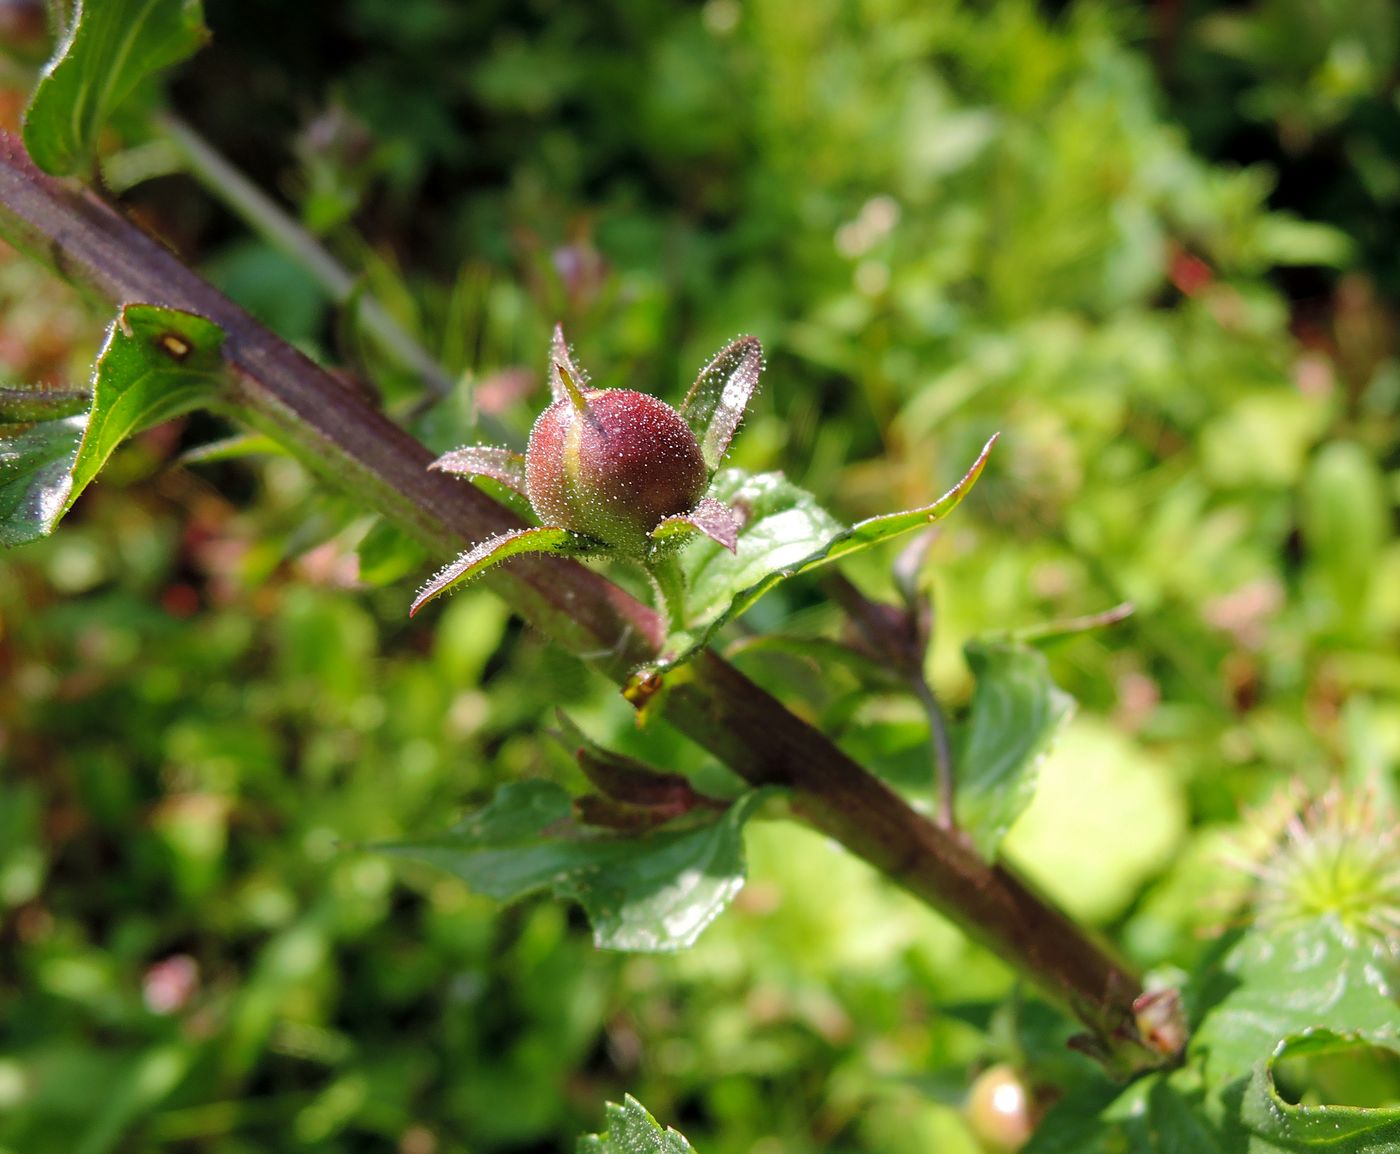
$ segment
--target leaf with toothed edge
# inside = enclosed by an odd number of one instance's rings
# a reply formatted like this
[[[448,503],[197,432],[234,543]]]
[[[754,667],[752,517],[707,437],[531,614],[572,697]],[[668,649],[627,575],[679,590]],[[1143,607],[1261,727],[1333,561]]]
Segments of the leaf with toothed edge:
[[[743,336],[732,342],[713,357],[700,372],[678,411],[690,426],[700,444],[706,467],[713,473],[718,467],[743,416],[763,370],[763,357],[761,343],[753,336]]]
[[[556,324],[552,336],[548,377],[552,399],[558,401],[569,399],[570,393],[565,381],[564,373],[568,374],[579,389],[587,388],[588,378],[586,373],[582,372],[574,362],[561,325]]]
[[[743,515],[737,510],[708,496],[703,498],[691,512],[665,518],[650,534],[651,539],[660,544],[679,538],[688,537],[698,532],[703,534],[733,553],[736,549],[739,530],[743,524]]]
[[[607,1128],[603,1133],[581,1136],[576,1147],[576,1154],[694,1154],[694,1149],[682,1134],[670,1127],[663,1129],[653,1116],[631,1095],[626,1095],[622,1106],[609,1102],[606,1107]]]
[[[697,538],[680,553],[680,564],[685,578],[690,619],[701,623],[670,635],[665,646],[670,656],[634,675],[633,683],[654,673],[665,673],[687,663],[721,627],[742,614],[769,590],[789,578],[873,546],[898,535],[933,524],[952,512],[976,483],[997,439],[994,435],[959,482],[935,502],[921,508],[871,517],[849,528],[841,525],[817,503],[813,496],[776,473],[751,475],[739,469],[722,470],[716,477],[711,490],[715,497],[746,515],[734,554],[705,538]]]
[[[434,865],[458,876],[475,891],[500,901],[512,901],[544,889],[584,907],[599,948],[644,952],[668,952],[689,947],[741,889],[745,878],[742,827],[769,793],[757,790],[740,796],[710,823],[683,829],[664,829],[630,837],[586,829],[575,822],[570,794],[554,782],[530,780],[501,786],[490,803],[447,833],[429,839],[375,846],[381,852]]]
[[[594,543],[568,530],[551,527],[536,527],[511,531],[489,539],[464,552],[452,562],[440,569],[420,590],[409,611],[410,618],[425,604],[449,589],[512,557],[527,553],[541,553],[557,555],[580,555],[596,548]]]
[[[506,448],[489,446],[464,446],[441,455],[430,465],[430,469],[471,478],[482,476],[488,477],[520,494],[526,493],[525,455]]]

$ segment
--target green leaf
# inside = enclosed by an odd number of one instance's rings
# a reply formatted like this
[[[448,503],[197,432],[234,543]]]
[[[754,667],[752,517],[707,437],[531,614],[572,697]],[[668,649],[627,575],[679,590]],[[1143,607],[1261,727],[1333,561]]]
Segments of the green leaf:
[[[0,545],[12,547],[50,534],[66,508],[72,486],[72,469],[86,422],[86,415],[14,426],[0,425]]]
[[[763,354],[760,342],[752,336],[743,336],[728,344],[703,367],[681,406],[680,413],[690,426],[700,444],[706,467],[713,472],[723,457],[756,388],[763,369]]]
[[[200,316],[154,305],[132,304],[124,306],[110,328],[95,367],[92,383],[92,408],[73,469],[73,488],[68,500],[69,506],[92,480],[115,449],[128,436],[206,403],[214,394],[223,370],[221,351],[224,335],[216,324]]]
[[[1038,768],[1058,731],[1073,714],[1075,702],[1052,682],[1045,655],[1027,646],[1001,642],[971,642],[964,651],[975,682],[966,734],[958,761],[956,809],[959,825],[971,835],[980,854],[992,859],[1008,829],[1029,805],[1034,795]]]
[[[687,589],[688,628],[668,637],[667,649],[674,654],[657,668],[663,672],[687,662],[723,625],[739,616],[768,591],[790,577],[874,546],[890,538],[937,522],[957,507],[980,475],[996,438],[991,439],[963,478],[937,501],[921,508],[872,517],[846,529],[821,507],[813,496],[777,473],[751,475],[733,468],[717,474],[709,496],[746,514],[734,553],[708,538],[696,538],[680,556]]]
[[[1248,1149],[1253,1154],[1276,1151],[1289,1152],[1321,1149],[1338,1154],[1396,1154],[1400,1149],[1400,1105],[1370,1108],[1344,1105],[1297,1105],[1280,1096],[1274,1082],[1274,1064],[1286,1058],[1341,1052],[1353,1048],[1363,1041],[1358,1035],[1339,1034],[1329,1030],[1316,1030],[1285,1038],[1268,1059],[1257,1063],[1240,1103],[1237,1125],[1250,1135]]]
[[[576,1147],[577,1154],[689,1154],[694,1150],[684,1136],[672,1128],[663,1129],[651,1114],[631,1095],[626,1095],[623,1104],[608,1103],[606,1107],[607,1130],[601,1134],[581,1136]]]
[[[744,877],[742,827],[764,795],[756,790],[738,799],[713,823],[681,831],[662,831],[638,837],[601,836],[584,829],[573,821],[571,799],[562,787],[545,781],[527,781],[503,786],[489,805],[441,837],[376,847],[393,855],[424,861],[452,872],[478,892],[501,901],[512,901],[545,888],[582,906],[590,919],[598,947],[639,952],[664,952],[689,947],[741,889]]]
[[[188,57],[207,40],[200,0],[76,0],[68,30],[36,87],[25,116],[23,141],[38,167],[55,175],[82,173],[90,167],[101,130],[118,107],[150,76]]]
[[[533,527],[510,531],[488,539],[459,555],[456,559],[440,569],[421,587],[409,610],[409,617],[413,616],[427,603],[452,588],[515,556],[528,553],[559,555],[579,555],[589,552],[593,543],[578,534],[557,527]]]
[[[396,582],[422,566],[427,559],[427,552],[420,543],[399,529],[387,519],[379,518],[373,524],[357,546],[358,574],[360,580],[368,585],[383,586]]]
[[[1393,1043],[1400,1035],[1400,1007],[1394,961],[1382,945],[1368,946],[1348,933],[1330,916],[1287,927],[1259,928],[1244,934],[1198,981],[1197,1003],[1204,1003],[1204,1015],[1193,1036],[1189,1053],[1203,1058],[1207,1084],[1212,1090],[1249,1075],[1256,1063],[1269,1056],[1281,1040],[1314,1029],[1359,1033],[1373,1043]]]

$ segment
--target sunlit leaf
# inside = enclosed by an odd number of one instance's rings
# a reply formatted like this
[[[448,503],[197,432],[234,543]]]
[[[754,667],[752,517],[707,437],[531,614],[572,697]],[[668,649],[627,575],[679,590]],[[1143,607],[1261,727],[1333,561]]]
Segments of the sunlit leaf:
[[[1338,1154],[1391,1154],[1400,1149],[1400,1106],[1364,1107],[1337,1104],[1299,1105],[1281,1097],[1274,1082],[1275,1065],[1282,1059],[1340,1052],[1355,1048],[1362,1040],[1356,1035],[1340,1034],[1330,1030],[1316,1030],[1286,1037],[1268,1058],[1256,1064],[1235,1120],[1248,1138],[1250,1154],[1323,1150]],[[1389,1048],[1400,1050],[1393,1038]]]
[[[434,461],[428,468],[470,478],[481,476],[489,477],[519,494],[526,491],[525,455],[506,448],[480,445],[462,447],[445,453]]]
[[[710,496],[738,510],[746,517],[733,554],[709,538],[696,539],[680,556],[686,580],[689,629],[672,635],[666,646],[672,655],[660,667],[663,671],[684,663],[707,642],[720,627],[742,614],[762,596],[787,578],[874,546],[886,540],[939,521],[957,507],[981,474],[996,438],[991,439],[963,478],[937,501],[921,508],[872,517],[847,529],[820,506],[814,497],[778,473],[750,474],[736,468],[717,473]]]
[[[763,357],[761,343],[753,336],[743,336],[730,343],[703,367],[679,409],[699,441],[707,468],[712,471],[718,467],[756,389],[763,367]]]
[[[565,373],[580,390],[588,385],[588,376],[580,370],[574,361],[561,325],[556,325],[552,336],[548,376],[552,398],[555,402],[570,398],[570,392],[565,380]]]
[[[92,409],[73,469],[73,484],[69,505],[83,491],[120,443],[133,434],[210,401],[221,378],[223,333],[215,323],[197,315],[153,305],[127,304],[108,330],[107,339],[97,359],[92,384]]]
[[[0,425],[0,545],[10,547],[47,535],[56,525],[67,505],[72,486],[72,469],[87,417],[83,415],[14,426]]]
[[[377,847],[393,855],[424,861],[454,873],[476,891],[501,901],[511,901],[543,889],[582,905],[589,918],[598,947],[639,952],[672,951],[690,946],[744,885],[742,826],[764,795],[756,791],[739,798],[714,822],[686,830],[656,832],[638,837],[599,835],[573,821],[571,798],[561,786],[537,780],[503,786],[489,805],[441,837]]]
[[[90,391],[8,387],[0,391],[0,545],[15,545],[49,534],[121,442],[130,435],[209,400],[220,377],[222,330],[195,315],[150,305],[126,305],[111,327],[96,364]]]
[[[590,544],[586,539],[565,529],[550,527],[534,527],[511,531],[486,540],[463,553],[432,576],[419,591],[410,608],[410,617],[416,614],[422,606],[456,585],[468,580],[513,557],[527,553],[539,553],[557,555],[575,555],[588,551]]]
[[[736,549],[738,534],[743,524],[743,516],[739,511],[708,496],[703,498],[689,513],[672,516],[662,520],[650,535],[653,540],[660,543],[679,537],[688,537],[696,533],[701,533],[732,552]]]
[[[1394,1043],[1400,1036],[1400,988],[1394,959],[1382,945],[1367,943],[1346,932],[1332,917],[1318,917],[1294,926],[1254,929],[1246,933],[1201,977],[1195,999],[1206,1011],[1192,1038],[1190,1053],[1203,1058],[1207,1082],[1213,1089],[1249,1075],[1255,1064],[1268,1057],[1282,1039],[1316,1029],[1358,1033],[1373,1043]]]
[[[145,79],[193,54],[207,39],[201,0],[75,0],[67,32],[34,91],[24,121],[24,141],[37,166],[57,176],[82,172],[90,166],[101,130],[113,113]]]
[[[622,1106],[609,1102],[606,1107],[607,1130],[600,1134],[581,1136],[576,1147],[577,1154],[692,1154],[693,1148],[684,1136],[671,1127],[663,1129],[651,1114],[631,1095],[626,1095]]]
[[[975,679],[969,719],[957,764],[956,811],[959,825],[970,834],[980,853],[992,858],[1008,829],[1034,797],[1037,770],[1058,731],[1074,712],[1074,701],[1053,683],[1044,654],[1025,646],[1008,643],[971,642],[966,648],[967,661]]]

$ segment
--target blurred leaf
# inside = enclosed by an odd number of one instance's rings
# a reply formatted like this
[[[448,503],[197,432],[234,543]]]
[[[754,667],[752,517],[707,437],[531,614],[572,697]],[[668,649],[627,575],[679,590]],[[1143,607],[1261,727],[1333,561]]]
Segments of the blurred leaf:
[[[682,1134],[672,1128],[663,1129],[651,1114],[631,1095],[626,1095],[622,1106],[609,1102],[606,1107],[607,1130],[601,1134],[581,1136],[576,1147],[577,1154],[687,1154],[694,1149]]]
[[[1286,1058],[1337,1052],[1356,1047],[1360,1038],[1322,1029],[1288,1036],[1267,1059],[1257,1062],[1234,1121],[1249,1134],[1249,1154],[1325,1150],[1340,1154],[1391,1154],[1400,1148],[1400,1106],[1369,1108],[1345,1105],[1298,1105],[1280,1096],[1274,1082],[1274,1065]],[[1394,1038],[1390,1040],[1391,1049],[1400,1050]]]
[[[932,504],[917,509],[876,516],[844,529],[810,494],[777,473],[751,475],[734,468],[717,473],[710,496],[741,511],[746,518],[733,553],[709,539],[698,539],[680,555],[686,580],[688,614],[697,624],[668,638],[667,648],[678,654],[659,666],[664,670],[683,664],[727,622],[739,616],[776,585],[802,572],[864,550],[893,537],[935,523],[954,510],[977,481],[995,441],[993,437],[958,484]]]
[[[1203,1058],[1207,1084],[1213,1090],[1248,1075],[1257,1063],[1271,1055],[1281,1040],[1314,1029],[1356,1033],[1370,1042],[1394,1044],[1400,1037],[1400,1005],[1395,960],[1382,945],[1367,945],[1343,931],[1333,918],[1322,917],[1284,928],[1258,928],[1245,933],[1216,964],[1198,978],[1197,1004],[1204,1002],[1204,1014],[1191,1040],[1190,1054]]]
[[[1020,644],[971,642],[965,651],[975,682],[966,734],[957,764],[957,815],[959,824],[970,834],[980,853],[993,859],[1004,835],[1033,799],[1038,768],[1055,736],[1074,711],[1075,702],[1052,682],[1045,655]]]
[[[75,0],[68,30],[35,89],[24,119],[24,143],[38,167],[54,175],[84,173],[96,151],[100,132],[113,113],[145,79],[193,54],[206,40],[201,0]]]
[[[428,556],[427,550],[418,542],[384,519],[380,518],[374,522],[357,547],[359,580],[371,585],[382,586],[398,581],[423,565]]]
[[[110,327],[94,369],[92,408],[73,468],[73,487],[68,499],[69,506],[97,474],[117,446],[128,436],[194,408],[210,399],[221,374],[223,331],[214,323],[196,315],[155,305],[127,304]]]
[[[1322,575],[1339,612],[1352,618],[1363,611],[1376,560],[1389,535],[1389,507],[1382,473],[1368,453],[1355,442],[1335,441],[1324,446],[1316,455],[1303,479],[1301,517],[1310,562]]]
[[[72,471],[87,419],[86,415],[15,426],[0,425],[0,545],[11,547],[50,534],[68,505],[72,484]]]
[[[742,826],[764,795],[754,791],[736,800],[717,821],[692,829],[633,838],[592,835],[573,822],[571,798],[561,786],[538,780],[503,785],[489,805],[440,837],[375,847],[396,856],[424,861],[454,873],[476,891],[500,901],[512,901],[544,888],[583,906],[593,926],[595,943],[601,948],[646,952],[672,951],[690,946],[744,885]]]

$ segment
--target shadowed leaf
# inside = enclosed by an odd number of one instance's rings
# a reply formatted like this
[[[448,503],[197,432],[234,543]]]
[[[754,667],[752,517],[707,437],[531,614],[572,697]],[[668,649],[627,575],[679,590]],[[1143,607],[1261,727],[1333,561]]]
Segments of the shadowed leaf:
[[[376,847],[392,855],[424,861],[456,874],[475,891],[505,902],[548,888],[559,898],[577,901],[587,912],[598,947],[641,952],[663,952],[689,947],[742,887],[744,876],[742,826],[764,796],[756,791],[739,798],[713,823],[682,831],[662,831],[634,837],[595,834],[572,820],[572,802],[566,790],[552,783],[536,780],[504,785],[488,806],[440,837]]]

